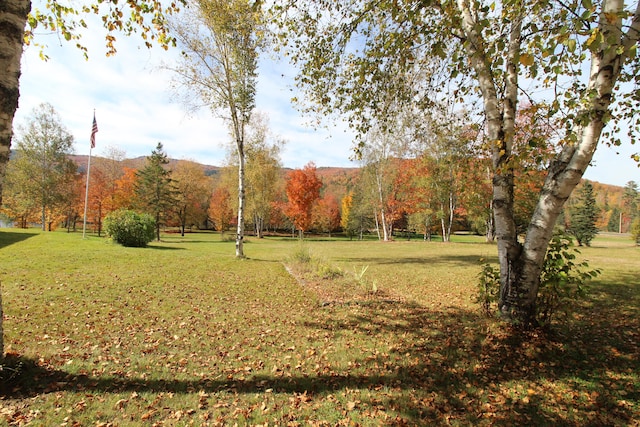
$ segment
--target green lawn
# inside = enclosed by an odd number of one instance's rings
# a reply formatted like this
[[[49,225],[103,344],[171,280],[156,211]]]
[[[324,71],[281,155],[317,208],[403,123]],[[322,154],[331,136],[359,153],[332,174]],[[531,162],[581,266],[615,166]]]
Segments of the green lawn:
[[[451,243],[398,240],[390,243],[319,239],[300,243],[289,238],[250,239],[244,248],[249,259],[235,260],[234,242],[221,241],[216,234],[163,235],[163,241],[144,249],[123,248],[93,236],[83,240],[80,234],[4,229],[0,231],[0,273],[5,313],[5,345],[10,365],[1,372],[3,388],[0,397],[0,425],[76,426],[289,425],[567,425],[572,426],[629,425],[640,424],[640,250],[627,238],[611,235],[599,237],[581,254],[604,273],[592,284],[589,299],[575,304],[575,311],[550,334],[515,335],[497,321],[484,318],[472,300],[481,259],[496,261],[496,247],[469,235]],[[311,255],[310,270],[293,277],[284,266],[303,252]]]

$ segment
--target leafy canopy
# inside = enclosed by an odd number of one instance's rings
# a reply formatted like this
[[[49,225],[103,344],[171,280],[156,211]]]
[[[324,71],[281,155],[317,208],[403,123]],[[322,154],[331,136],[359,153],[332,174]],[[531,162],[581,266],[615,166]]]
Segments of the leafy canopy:
[[[186,0],[129,0],[122,2],[115,0],[100,0],[90,1],[85,4],[79,5],[69,2],[50,0],[46,0],[42,9],[34,8],[28,17],[24,38],[26,44],[32,43],[38,34],[39,29],[55,33],[62,39],[75,42],[77,47],[88,57],[87,49],[81,42],[82,32],[89,29],[92,15],[99,17],[103,28],[107,30],[105,37],[106,55],[110,56],[116,54],[116,32],[127,36],[138,33],[148,49],[155,43],[166,49],[170,46],[175,45],[175,39],[168,31],[166,16],[180,12],[180,7],[186,5]],[[41,56],[44,60],[48,58],[41,49]]]

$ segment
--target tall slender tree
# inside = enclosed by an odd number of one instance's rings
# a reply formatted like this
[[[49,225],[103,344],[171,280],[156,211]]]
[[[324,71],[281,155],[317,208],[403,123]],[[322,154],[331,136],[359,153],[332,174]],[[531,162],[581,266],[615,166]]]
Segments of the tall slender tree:
[[[391,241],[394,222],[397,218],[397,213],[394,202],[396,193],[395,189],[396,178],[399,172],[398,159],[403,155],[402,145],[395,133],[379,127],[372,127],[366,137],[366,143],[359,147],[359,156],[363,165],[364,177],[370,179],[377,203],[375,212],[379,235],[383,241]]]
[[[259,34],[261,25],[260,2],[254,4],[248,0],[196,0],[193,9],[195,13],[187,14],[183,20],[173,22],[173,31],[183,52],[181,63],[175,66],[166,66],[175,73],[174,86],[178,93],[183,95],[185,105],[194,109],[204,105],[228,122],[236,150],[238,169],[238,220],[236,236],[236,257],[240,258],[244,257],[245,177],[245,155],[246,129],[255,105],[258,51],[260,46]]]
[[[255,235],[259,238],[263,238],[263,231],[271,213],[277,190],[282,181],[280,157],[280,151],[284,144],[283,140],[272,134],[269,127],[268,118],[264,113],[258,111],[253,114],[247,128],[245,149],[246,153],[246,219],[253,224]]]

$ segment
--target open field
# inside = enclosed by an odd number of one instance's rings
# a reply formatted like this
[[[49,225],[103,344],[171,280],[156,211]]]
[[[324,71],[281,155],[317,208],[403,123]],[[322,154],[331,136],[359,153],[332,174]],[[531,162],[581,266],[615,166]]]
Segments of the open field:
[[[346,241],[333,239],[307,241],[304,245],[287,238],[250,239],[244,249],[249,259],[235,260],[233,242],[222,242],[216,234],[163,235],[163,241],[144,249],[123,248],[93,236],[83,240],[80,235],[4,229],[0,231],[0,273],[5,313],[5,344],[10,366],[0,373],[5,383],[0,395],[0,425],[66,426],[301,425],[490,425],[617,426],[640,425],[640,251],[629,239],[611,235],[599,237],[581,254],[604,273],[593,282],[588,299],[575,304],[575,312],[550,335],[516,335],[494,320],[483,317],[472,300],[481,259],[496,260],[496,248],[468,235],[451,244],[399,240],[391,243]],[[282,264],[302,253],[311,254],[313,268],[308,273],[293,277]]]

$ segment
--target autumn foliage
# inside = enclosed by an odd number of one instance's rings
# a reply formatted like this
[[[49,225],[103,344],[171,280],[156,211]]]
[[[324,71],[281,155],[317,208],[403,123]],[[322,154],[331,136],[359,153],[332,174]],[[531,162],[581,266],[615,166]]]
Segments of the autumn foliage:
[[[320,232],[325,232],[330,234],[339,229],[341,222],[340,207],[336,198],[331,194],[326,194],[323,198],[318,201],[315,205],[312,212],[313,221],[313,225],[316,230]]]
[[[322,186],[322,182],[316,174],[316,168],[315,164],[311,162],[302,169],[296,169],[288,174],[286,182],[286,193],[288,200],[284,208],[284,212],[298,230],[302,232],[309,230],[312,224],[312,211],[314,203],[319,199]]]
[[[212,194],[208,211],[209,217],[213,223],[216,230],[223,232],[229,229],[230,226],[234,217],[231,198],[231,194],[226,187],[218,187]]]

